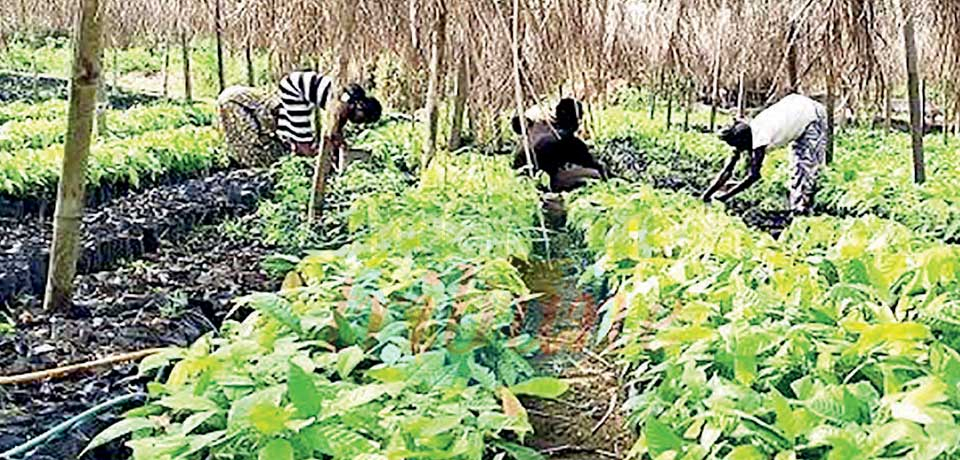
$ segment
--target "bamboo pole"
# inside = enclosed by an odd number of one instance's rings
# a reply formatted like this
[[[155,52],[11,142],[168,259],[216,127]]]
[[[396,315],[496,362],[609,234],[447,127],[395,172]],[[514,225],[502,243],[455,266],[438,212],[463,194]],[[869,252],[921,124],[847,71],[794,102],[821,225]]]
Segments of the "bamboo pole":
[[[102,52],[103,27],[99,0],[81,0],[74,52],[67,130],[54,221],[50,264],[44,301],[44,310],[65,312],[72,306],[73,284],[80,247],[80,225],[84,207],[86,166],[90,148],[98,87],[102,76],[100,59]]]

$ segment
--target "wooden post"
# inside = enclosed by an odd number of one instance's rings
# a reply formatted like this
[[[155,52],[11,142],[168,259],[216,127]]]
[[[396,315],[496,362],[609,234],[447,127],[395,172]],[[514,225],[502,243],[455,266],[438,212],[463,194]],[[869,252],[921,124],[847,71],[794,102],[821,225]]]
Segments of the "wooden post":
[[[913,8],[911,4],[912,0],[901,0],[904,15],[903,34],[905,49],[908,80],[908,89],[910,108],[912,143],[914,170],[914,179],[917,184],[922,184],[926,181],[923,143],[923,112],[919,87],[920,81],[918,66],[918,56],[915,38],[915,32]]]
[[[796,29],[796,23],[791,20],[789,27],[788,34],[787,63],[788,85],[787,92],[788,94],[798,92],[798,87],[797,49],[796,42],[797,38]]]
[[[520,54],[519,21],[520,13],[519,0],[513,0],[512,35],[513,68],[514,84],[514,97],[516,106],[517,114],[522,120],[525,116],[521,74]],[[532,175],[535,172],[531,169],[538,167],[532,155],[527,132],[527,124],[521,121],[521,140],[527,162],[527,166],[531,168],[528,172]]]
[[[667,87],[667,101],[666,124],[666,129],[670,130],[672,126],[673,105],[674,101],[674,93],[675,87],[673,79],[671,75],[671,80]]]
[[[425,171],[436,152],[436,141],[438,129],[438,121],[439,101],[441,97],[443,79],[442,75],[443,69],[446,29],[446,11],[445,0],[436,0],[434,6],[438,9],[434,18],[431,34],[431,44],[428,87],[426,105],[426,110],[428,119],[426,137],[426,142],[421,160],[421,172]]]
[[[169,34],[164,33],[163,43],[164,41],[163,50],[162,79],[162,94],[164,98],[169,97],[169,77],[170,55],[170,39]]]
[[[101,78],[102,20],[99,0],[80,0],[79,5],[80,13],[74,45],[73,72],[68,113],[68,123],[55,212],[50,264],[44,300],[44,310],[62,312],[72,307],[73,285],[81,241],[80,228],[85,198],[85,174],[90,148],[98,86]]]
[[[462,138],[462,130],[466,105],[468,94],[470,81],[469,68],[469,52],[465,49],[469,42],[464,33],[460,35],[463,40],[457,66],[456,91],[454,102],[453,116],[448,147],[450,151],[454,151],[461,147],[463,143]]]
[[[927,121],[927,96],[926,81],[923,77],[920,80],[920,97],[921,119],[922,123],[923,133],[926,133]]]
[[[838,31],[836,13],[832,11],[829,26],[829,43],[827,43],[825,52],[827,69],[826,82],[827,95],[826,100],[827,122],[827,143],[825,155],[825,163],[829,165],[833,163],[834,157],[836,126],[836,85],[836,65],[834,41],[838,39]]]
[[[744,74],[742,71],[739,76],[738,95],[737,110],[738,118],[742,119],[745,118],[745,91]]]
[[[181,44],[183,56],[184,97],[187,102],[192,102],[193,98],[192,91],[192,87],[190,59],[190,49],[189,38],[186,30],[182,30],[180,34],[181,36]]]
[[[683,131],[689,131],[690,125],[690,118],[692,109],[693,101],[692,101],[694,89],[694,85],[691,79],[686,86],[685,84],[686,93],[685,102],[685,109],[683,127]]]
[[[722,68],[722,52],[718,48],[714,61],[713,78],[711,104],[710,125],[710,131],[712,132],[716,130],[716,123],[720,94],[720,83]]]
[[[346,81],[349,74],[348,69],[351,56],[351,39],[355,23],[355,9],[341,2],[337,10],[340,27],[337,48],[338,58],[337,63],[336,78],[330,88],[330,94],[324,114],[323,135],[321,139],[321,147],[315,165],[310,203],[308,207],[307,223],[313,223],[322,222],[325,195],[326,181],[334,156],[340,154],[337,150],[340,146],[333,140],[342,135],[342,121],[340,117],[342,101],[340,97],[342,90],[341,82]]]
[[[890,87],[886,87],[884,90],[884,129],[886,133],[890,133],[892,130],[892,97],[891,93],[892,91]]]
[[[247,80],[248,86],[252,87],[255,86],[255,70],[254,66],[251,40],[248,35],[246,42],[244,51],[247,71]]]
[[[665,77],[664,70],[661,68],[659,71],[659,81],[658,85],[652,93],[650,101],[649,117],[652,121],[654,119],[656,110],[657,100],[661,93],[663,89],[665,81]]]
[[[215,27],[216,49],[218,76],[219,92],[223,92],[226,87],[223,46],[223,32],[221,8],[221,0],[214,0],[214,11],[215,16],[214,21]]]

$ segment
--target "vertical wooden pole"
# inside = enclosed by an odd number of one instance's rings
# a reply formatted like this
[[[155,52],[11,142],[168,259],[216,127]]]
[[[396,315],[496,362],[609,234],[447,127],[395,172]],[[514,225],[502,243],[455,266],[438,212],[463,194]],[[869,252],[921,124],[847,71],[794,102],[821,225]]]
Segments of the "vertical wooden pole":
[[[689,131],[690,125],[690,119],[692,108],[693,103],[692,98],[693,100],[694,85],[691,79],[685,86],[685,109],[683,127],[683,131]]]
[[[322,144],[315,165],[311,198],[308,208],[307,222],[312,224],[322,221],[327,178],[335,155],[342,156],[340,151],[336,151],[340,146],[333,140],[342,135],[342,121],[339,117],[342,110],[342,102],[339,96],[342,90],[341,82],[346,81],[349,74],[348,69],[352,53],[351,43],[356,17],[356,9],[342,1],[337,6],[340,26],[337,47],[336,78],[330,89],[330,94],[324,114],[323,135],[321,139]]]
[[[884,90],[884,129],[886,133],[890,133],[892,130],[892,90],[888,85]]]
[[[169,97],[169,78],[170,56],[170,39],[169,34],[164,33],[163,43],[164,41],[163,50],[162,80],[162,94],[164,98]]]
[[[716,130],[716,123],[720,94],[720,83],[722,68],[722,53],[720,49],[718,49],[714,61],[713,78],[711,104],[710,125],[710,131],[712,132]]]
[[[739,77],[738,91],[737,110],[737,114],[738,118],[743,119],[745,116],[745,91],[744,74],[741,70]]]
[[[912,143],[914,170],[914,181],[920,185],[926,181],[923,141],[923,110],[921,106],[920,81],[918,66],[918,54],[915,39],[915,30],[912,0],[901,0],[904,14],[903,32],[908,80],[908,89],[910,108]]]
[[[470,81],[468,59],[469,61],[469,53],[465,48],[470,45],[470,41],[465,34],[461,34],[461,49],[457,67],[456,90],[454,105],[453,116],[448,147],[450,151],[454,151],[462,146],[462,130]]]
[[[246,64],[247,74],[247,80],[248,86],[252,87],[255,86],[256,79],[253,58],[251,39],[248,37],[245,44],[245,49],[244,51]]]
[[[82,219],[85,195],[85,174],[90,148],[98,86],[101,78],[102,20],[99,0],[80,0],[79,5],[80,13],[74,45],[73,66],[68,114],[68,121],[60,179],[54,217],[53,235],[50,253],[51,257],[44,300],[44,310],[64,312],[72,306],[73,284],[81,243],[80,224]]]
[[[836,72],[836,61],[834,41],[838,39],[839,34],[836,13],[831,10],[828,28],[829,39],[825,51],[827,71],[826,80],[827,93],[826,100],[827,122],[827,145],[825,157],[826,164],[832,164],[834,159],[836,126],[836,99],[837,95]]]
[[[225,68],[224,62],[223,41],[222,35],[223,35],[222,17],[221,6],[221,0],[214,0],[215,27],[216,49],[217,64],[218,76],[219,92],[223,92],[226,87]]]
[[[788,35],[787,64],[788,84],[787,93],[794,93],[798,91],[798,85],[797,47],[796,43],[797,39],[796,23],[791,21],[789,28]]]
[[[920,80],[920,100],[921,118],[923,133],[926,133],[927,121],[927,94],[926,81],[923,77]]]
[[[191,52],[190,47],[190,40],[186,31],[187,30],[182,30],[180,34],[182,51],[184,87],[184,97],[187,102],[192,102],[193,98],[192,89],[192,82],[190,56]]]
[[[438,121],[439,103],[441,96],[443,81],[442,75],[443,71],[446,29],[446,11],[445,0],[436,0],[434,6],[437,10],[433,22],[431,34],[431,46],[429,68],[429,75],[426,108],[428,120],[426,136],[427,137],[421,161],[421,171],[425,171],[430,161],[434,158],[436,151],[436,141],[438,129]]]
[[[673,107],[674,101],[675,86],[672,74],[670,81],[667,86],[667,101],[666,124],[666,129],[670,130],[672,126]]]

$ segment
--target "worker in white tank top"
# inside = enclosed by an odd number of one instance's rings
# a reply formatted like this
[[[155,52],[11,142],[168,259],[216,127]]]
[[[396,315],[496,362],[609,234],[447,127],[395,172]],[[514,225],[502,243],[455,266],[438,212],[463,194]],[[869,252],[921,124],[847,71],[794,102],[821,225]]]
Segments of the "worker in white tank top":
[[[826,111],[822,104],[802,95],[790,94],[759,114],[748,124],[739,120],[721,132],[720,137],[735,149],[731,157],[712,185],[703,195],[704,201],[710,201],[715,193],[722,190],[722,195],[716,198],[722,201],[728,200],[757,182],[761,177],[760,172],[767,151],[793,143],[792,174],[789,190],[789,208],[796,213],[806,214],[811,210],[816,189],[816,183],[825,154],[827,134]],[[727,184],[743,152],[749,152],[748,177],[739,183]]]

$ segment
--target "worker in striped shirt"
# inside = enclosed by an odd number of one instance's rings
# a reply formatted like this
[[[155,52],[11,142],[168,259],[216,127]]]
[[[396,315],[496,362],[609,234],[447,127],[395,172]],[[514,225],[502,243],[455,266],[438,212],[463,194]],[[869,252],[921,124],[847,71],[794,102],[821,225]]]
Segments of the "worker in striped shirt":
[[[316,109],[326,107],[332,85],[332,78],[312,71],[296,71],[285,75],[280,81],[278,91],[266,92],[253,88],[238,86],[227,88],[219,97],[217,102],[221,125],[236,162],[244,166],[267,166],[283,154],[291,152],[296,154],[311,156],[317,153],[318,142],[313,114]],[[347,121],[360,124],[378,121],[382,111],[380,103],[374,97],[369,97],[359,85],[351,84],[345,88],[340,97],[342,104],[337,104],[336,125],[332,131],[333,141],[339,144],[337,148],[343,148],[342,130]]]

